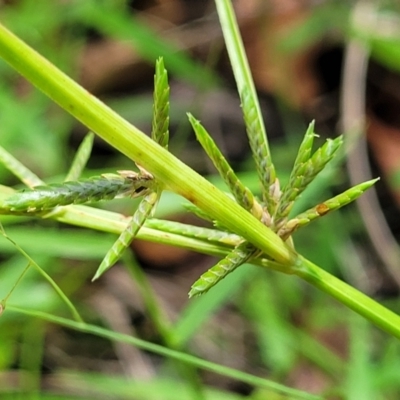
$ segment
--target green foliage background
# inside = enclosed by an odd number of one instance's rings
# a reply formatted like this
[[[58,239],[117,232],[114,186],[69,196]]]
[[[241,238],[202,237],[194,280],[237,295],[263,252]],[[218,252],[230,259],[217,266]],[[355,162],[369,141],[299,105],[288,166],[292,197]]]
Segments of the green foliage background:
[[[184,304],[172,321],[175,347],[202,356],[208,353],[197,344],[200,339],[212,344],[218,340],[219,347],[239,358],[246,356],[245,366],[248,372],[291,385],[297,370],[311,374],[305,381],[316,382],[315,374],[324,376],[323,388],[298,387],[310,392],[345,399],[397,399],[400,393],[400,348],[398,340],[381,332],[324,294],[294,278],[247,266],[238,270],[205,296]],[[191,384],[167,358],[154,362],[157,373],[150,381],[124,378],[120,368],[114,376],[107,370],[87,368],[80,358],[78,348],[86,346],[87,335],[76,334],[38,319],[5,312],[0,321],[0,398],[12,398],[22,394],[28,398],[80,398],[163,399],[192,398]],[[40,1],[40,13],[36,0],[23,0],[11,5],[0,5],[0,18],[3,23],[69,75],[78,79],[77,61],[87,39],[87,30],[93,29],[108,37],[131,43],[145,60],[152,65],[161,54],[173,79],[188,82],[200,95],[210,88],[223,87],[224,82],[213,69],[196,61],[187,53],[178,51],[139,19],[133,19],[122,1],[87,1],[57,2],[46,0]],[[48,182],[61,180],[72,160],[71,131],[83,132],[73,119],[36,90],[31,90],[14,71],[0,61],[0,144]],[[52,222],[2,217],[1,221],[8,235],[51,275],[78,308],[86,320],[110,328],[96,308],[86,301],[93,289],[89,281],[99,262],[115,240],[112,235],[58,225]],[[353,237],[363,237],[363,228],[355,208],[350,207],[317,223],[295,238],[297,250],[334,274],[352,281],[364,267]],[[335,2],[326,2],[314,12],[308,20],[281,43],[285,51],[297,51],[333,27],[339,31],[343,42],[348,38],[350,9]],[[10,300],[13,305],[65,316],[66,310],[52,289],[32,267],[16,289]],[[279,108],[285,127],[285,137],[270,146],[282,182],[287,179],[299,144],[306,125],[296,111],[291,109],[283,99],[279,99]],[[0,239],[0,298],[5,297],[26,266],[26,260],[7,240]],[[151,98],[143,93],[104,100],[133,123],[148,125],[151,120]],[[171,123],[179,128],[169,147],[180,159],[189,159],[180,148],[187,150],[190,132],[184,112],[196,111],[197,103],[188,105],[172,101]],[[211,384],[214,380],[206,376],[201,383],[204,398],[228,399],[249,398],[286,398],[271,389],[256,388],[247,394],[227,390],[227,385],[216,388]],[[304,208],[332,195],[327,187],[332,182],[338,187],[347,183],[342,169],[338,168],[322,178],[304,193],[302,199]],[[398,42],[371,36],[372,55],[391,68],[398,68]],[[235,332],[217,327],[224,324],[232,309],[239,315],[248,335],[244,356],[237,347],[226,349],[232,342],[230,338]],[[130,162],[116,153],[104,160],[95,155],[86,175],[91,175],[130,167]],[[95,352],[99,357],[91,362],[101,364],[106,359],[119,360],[109,341],[95,340]],[[159,216],[166,217],[184,210],[173,195],[165,195],[159,210]],[[239,175],[250,189],[258,187],[251,161],[240,164]],[[170,324],[170,320],[155,315],[148,299],[146,305],[153,323]],[[1,183],[9,185],[18,183],[4,168],[0,168]],[[46,365],[50,351],[60,351],[60,364]],[[400,310],[398,298],[384,300],[391,309]],[[77,349],[59,346],[56,338],[72,343]],[[133,207],[132,201],[104,207]],[[332,347],[331,336],[338,337],[339,348]],[[219,178],[210,175],[210,180],[223,187]],[[386,11],[398,18],[397,10],[388,7]],[[228,363],[235,365],[235,356]]]

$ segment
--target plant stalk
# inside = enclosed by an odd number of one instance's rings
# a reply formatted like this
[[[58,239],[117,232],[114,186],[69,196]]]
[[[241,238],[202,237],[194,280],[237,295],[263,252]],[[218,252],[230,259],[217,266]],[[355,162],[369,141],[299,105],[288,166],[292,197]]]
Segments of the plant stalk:
[[[317,266],[310,261],[299,255],[299,263],[302,263],[303,268],[300,267],[297,275],[312,285],[331,295],[345,305],[364,317],[383,330],[400,339],[400,316],[378,303],[376,301]]]
[[[384,330],[400,339],[400,317],[302,257],[298,257],[296,253],[290,248],[273,232],[218,189],[122,118],[51,64],[0,24],[0,56],[53,100],[105,140],[128,157],[137,162],[173,191],[186,198],[213,218],[219,221],[233,232],[243,237],[281,265],[283,269],[287,268],[308,282],[334,297]],[[69,214],[70,219],[76,218],[74,224],[95,227],[104,230],[104,219],[99,216],[86,224],[77,221],[78,213]],[[114,220],[114,231],[120,230],[123,222]],[[75,206],[74,211],[81,209]]]
[[[285,265],[292,266],[296,258],[296,253],[289,247],[273,232],[209,182],[157,144],[137,128],[133,126],[71,79],[0,24],[0,56],[33,84],[67,111],[110,144],[128,157],[142,166],[167,186],[171,190],[187,199],[235,233],[243,237],[277,261]]]

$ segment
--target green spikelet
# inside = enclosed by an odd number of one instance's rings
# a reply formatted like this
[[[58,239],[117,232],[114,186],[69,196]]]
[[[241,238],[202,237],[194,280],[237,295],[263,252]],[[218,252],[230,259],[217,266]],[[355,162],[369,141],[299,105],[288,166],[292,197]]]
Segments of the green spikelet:
[[[278,229],[282,226],[290,212],[296,199],[307,187],[332,159],[343,141],[341,136],[332,140],[328,139],[325,144],[321,147],[310,157],[310,154],[314,136],[313,129],[313,124],[311,124],[300,147],[299,152],[297,157],[288,182],[282,193],[275,216],[275,225]]]
[[[276,174],[274,165],[273,165],[268,143],[261,115],[250,90],[250,89],[244,86],[241,96],[242,108],[248,136],[256,167],[263,192],[263,199],[271,213],[273,213],[276,207],[277,202],[275,186],[277,182]]]
[[[74,204],[80,204],[112,199],[120,195],[135,197],[144,195],[152,188],[154,184],[152,176],[140,174],[130,171],[121,171],[119,175],[115,174],[106,174],[85,180],[66,182],[59,184],[52,184],[44,186],[38,186],[33,189],[25,189],[17,192],[3,202],[0,208],[7,209],[12,212],[33,212],[45,210],[49,210],[58,206]]]
[[[108,252],[102,262],[95,274],[93,280],[98,279],[102,274],[113,266],[121,257],[126,248],[129,246],[145,222],[152,214],[161,195],[162,189],[162,185],[152,181],[151,187],[146,191],[146,195],[139,205],[139,206],[128,225]],[[168,148],[169,134],[169,89],[167,72],[164,66],[162,58],[157,60],[154,81],[154,103],[153,108],[152,131],[151,135],[152,139],[165,148]],[[141,176],[152,176],[138,164]]]
[[[350,203],[359,197],[374,184],[380,179],[378,178],[357,185],[334,197],[321,203],[314,207],[309,209],[290,220],[278,231],[278,235],[285,240],[295,231],[299,228],[307,225],[314,220],[340,208]]]
[[[190,114],[188,114],[189,119],[197,138],[217,169],[220,175],[224,180],[237,202],[244,208],[253,214],[258,219],[262,218],[263,211],[261,205],[257,202],[249,189],[242,184],[217,146],[201,123]]]
[[[190,298],[204,294],[230,273],[234,271],[235,269],[255,256],[257,252],[251,244],[244,242],[238,246],[223,259],[205,273],[193,284],[189,293]]]
[[[145,196],[142,201],[141,201],[137,210],[130,221],[126,229],[121,234],[110,250],[109,250],[95,274],[92,280],[93,281],[99,278],[102,274],[113,266],[121,257],[126,248],[128,248],[134,238],[135,237],[146,220],[151,214],[155,206],[158,199],[158,193],[153,191]]]
[[[151,228],[170,233],[178,234],[182,236],[187,237],[194,238],[210,242],[216,242],[230,246],[236,245],[242,239],[238,235],[231,233],[202,227],[194,226],[186,224],[173,221],[162,220],[156,219],[148,219],[146,222],[146,227]]]
[[[168,77],[166,69],[165,70],[163,59],[161,58],[156,61],[156,70],[154,80],[154,92],[153,96],[154,100],[153,110],[152,131],[151,138],[165,148],[168,148],[169,136],[169,95],[170,91],[168,83]]]

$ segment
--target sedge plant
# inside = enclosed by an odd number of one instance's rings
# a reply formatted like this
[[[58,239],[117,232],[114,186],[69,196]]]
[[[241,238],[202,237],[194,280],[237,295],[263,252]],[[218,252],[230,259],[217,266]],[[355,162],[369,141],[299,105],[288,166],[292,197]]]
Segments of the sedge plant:
[[[214,290],[218,290],[218,282],[244,263],[250,263],[287,274],[295,275],[331,295],[387,332],[400,338],[400,318],[396,314],[325,271],[297,253],[291,236],[296,231],[315,220],[340,208],[355,200],[374,184],[377,179],[359,184],[334,197],[296,215],[291,214],[294,203],[307,187],[333,158],[342,144],[342,138],[328,139],[324,145],[313,152],[314,124],[310,125],[300,146],[288,183],[281,188],[273,162],[257,97],[232,7],[229,0],[215,0],[237,85],[249,140],[261,188],[261,197],[257,198],[238,178],[202,124],[192,114],[188,116],[196,136],[230,190],[231,194],[222,192],[168,152],[168,127],[169,91],[166,71],[161,59],[156,66],[154,113],[152,133],[150,138],[116,114],[6,29],[0,25],[0,56],[36,86],[95,133],[128,157],[138,166],[138,172],[124,171],[83,180],[78,180],[89,156],[93,136],[89,135],[81,147],[64,183],[47,185],[3,149],[0,152],[2,162],[26,184],[29,188],[10,194],[10,187],[1,191],[0,213],[4,214],[52,218],[62,222],[120,234],[118,240],[106,255],[93,279],[98,278],[118,261],[125,249],[135,237],[178,246],[221,257],[221,261],[198,279],[189,291],[189,297],[202,295],[215,286]],[[191,202],[190,210],[214,223],[215,229],[208,229],[151,218],[163,189],[173,191]],[[92,201],[109,200],[117,196],[143,197],[138,208],[128,223],[120,215],[83,205]],[[85,328],[79,321],[74,323],[40,314],[43,318],[89,332],[97,330]]]
[[[193,237],[199,242],[198,251],[217,255],[227,254],[220,263],[193,285],[190,295],[198,295],[207,291],[229,272],[245,262],[249,262],[286,273],[296,275],[324,290],[396,336],[400,335],[399,317],[297,254],[291,240],[291,234],[312,221],[355,200],[377,180],[364,182],[293,217],[289,214],[295,200],[332,158],[342,143],[342,138],[330,139],[319,149],[312,154],[312,146],[315,133],[311,124],[299,149],[288,184],[281,190],[272,160],[261,113],[233,10],[229,1],[221,0],[216,2],[242,105],[244,118],[262,190],[262,198],[258,199],[240,182],[200,122],[189,114],[189,119],[198,139],[230,188],[234,199],[220,191],[167,151],[168,110],[168,89],[163,63],[159,63],[160,80],[157,86],[152,138],[148,137],[113,112],[35,52],[2,26],[0,32],[0,55],[22,74],[92,130],[133,160],[140,167],[139,172],[126,171],[81,182],[39,187],[14,194],[1,203],[2,214],[45,215],[61,221],[114,232],[124,233],[121,222],[114,220],[110,227],[94,218],[102,212],[87,207],[67,205],[82,203],[103,198],[109,199],[118,195],[145,196],[142,205],[126,231],[128,240],[119,240],[106,258],[96,275],[96,279],[119,258],[122,250],[144,225],[142,237],[158,241],[157,229],[164,232],[169,230],[181,239],[170,238],[169,242],[180,246],[194,248]],[[216,233],[164,221],[159,223],[148,219],[162,189],[168,189],[187,198],[200,213],[214,222],[219,229]],[[78,209],[81,217],[83,212],[86,218],[77,218]]]

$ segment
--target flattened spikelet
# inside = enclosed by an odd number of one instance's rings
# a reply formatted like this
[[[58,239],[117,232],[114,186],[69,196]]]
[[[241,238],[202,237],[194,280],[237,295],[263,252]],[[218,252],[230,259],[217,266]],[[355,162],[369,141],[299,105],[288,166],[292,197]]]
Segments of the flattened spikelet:
[[[31,212],[45,210],[49,210],[58,206],[74,204],[80,204],[112,199],[119,195],[129,195],[133,197],[146,194],[153,184],[152,180],[147,177],[141,177],[139,174],[133,173],[132,177],[125,177],[114,174],[107,174],[80,181],[72,181],[59,184],[52,184],[44,186],[38,186],[33,189],[25,189],[17,192],[3,202],[2,208],[7,208],[11,211],[20,212],[24,211]]]

